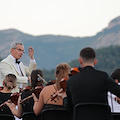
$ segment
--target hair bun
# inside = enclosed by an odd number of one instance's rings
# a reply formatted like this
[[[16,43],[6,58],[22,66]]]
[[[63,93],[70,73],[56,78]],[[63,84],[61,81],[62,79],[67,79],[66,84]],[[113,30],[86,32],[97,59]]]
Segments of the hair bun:
[[[13,83],[11,82],[7,82],[7,84],[8,88],[12,89],[13,87]]]

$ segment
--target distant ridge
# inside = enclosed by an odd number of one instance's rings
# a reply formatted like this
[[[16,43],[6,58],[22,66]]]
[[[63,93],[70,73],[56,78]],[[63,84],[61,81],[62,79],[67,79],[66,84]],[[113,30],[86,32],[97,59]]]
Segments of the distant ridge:
[[[79,51],[84,47],[88,46],[92,47],[96,49],[104,47],[107,47],[111,45],[120,45],[120,16],[117,17],[109,22],[108,27],[99,32],[94,36],[88,37],[76,37],[57,35],[47,35],[35,36],[28,34],[26,34],[18,30],[14,29],[0,30],[0,55],[2,58],[6,57],[9,53],[11,43],[15,41],[19,41],[24,43],[26,53],[24,55],[23,60],[22,58],[23,63],[28,64],[29,57],[27,51],[28,47],[32,45],[35,50],[35,58],[38,64],[37,67],[43,69],[47,69],[49,70],[55,68],[57,64],[58,64],[62,62],[70,62],[70,61],[78,58],[79,56]]]

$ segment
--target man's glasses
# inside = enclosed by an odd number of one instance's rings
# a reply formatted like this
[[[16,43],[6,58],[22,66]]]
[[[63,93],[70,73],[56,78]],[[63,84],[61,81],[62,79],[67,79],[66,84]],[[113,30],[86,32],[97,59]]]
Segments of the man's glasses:
[[[18,49],[14,48],[17,50],[20,52],[26,53],[25,52],[25,50]]]

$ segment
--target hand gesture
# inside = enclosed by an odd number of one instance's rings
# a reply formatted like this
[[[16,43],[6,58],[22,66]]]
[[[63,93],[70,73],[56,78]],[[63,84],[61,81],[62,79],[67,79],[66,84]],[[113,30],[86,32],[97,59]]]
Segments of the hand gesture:
[[[31,47],[29,47],[28,50],[29,55],[31,59],[34,59],[34,49]]]
[[[113,98],[116,100],[114,101],[118,101],[116,102],[120,104],[120,98],[118,97]]]
[[[6,104],[10,109],[15,108],[16,108],[16,105],[15,104],[10,101],[12,100],[8,100],[6,103]]]
[[[66,97],[67,97],[65,90],[64,92],[60,92],[59,91],[58,96],[62,97],[62,99]]]
[[[39,100],[35,95],[33,92],[32,94],[34,101],[34,102],[38,102]]]

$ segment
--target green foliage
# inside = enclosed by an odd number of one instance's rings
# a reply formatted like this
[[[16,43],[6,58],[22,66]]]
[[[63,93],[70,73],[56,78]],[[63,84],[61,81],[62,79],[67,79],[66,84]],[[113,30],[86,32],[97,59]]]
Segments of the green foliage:
[[[114,70],[115,69],[119,67],[120,67],[120,51],[119,53],[120,49],[120,46],[109,46],[111,47],[103,48],[96,50],[96,51],[98,62],[95,67],[97,69],[105,71],[109,74],[111,74]]]
[[[55,72],[55,69],[49,70],[44,69],[42,70],[43,72],[44,78],[47,82],[52,80],[55,79],[55,74],[54,76]]]
[[[69,65],[72,67],[70,68],[75,67],[79,67],[80,65],[78,58],[77,60],[74,60],[69,63]]]
[[[96,69],[101,70],[106,72],[110,75],[116,68],[120,67],[120,46],[109,46],[111,47],[103,48],[95,50],[96,52],[96,57],[98,61],[98,62],[95,66]],[[45,79],[48,81],[53,79],[55,78],[54,75],[54,70],[49,70],[51,71],[45,70],[43,70]],[[68,64],[72,67],[79,67],[80,65],[78,59],[76,59],[72,61]]]

